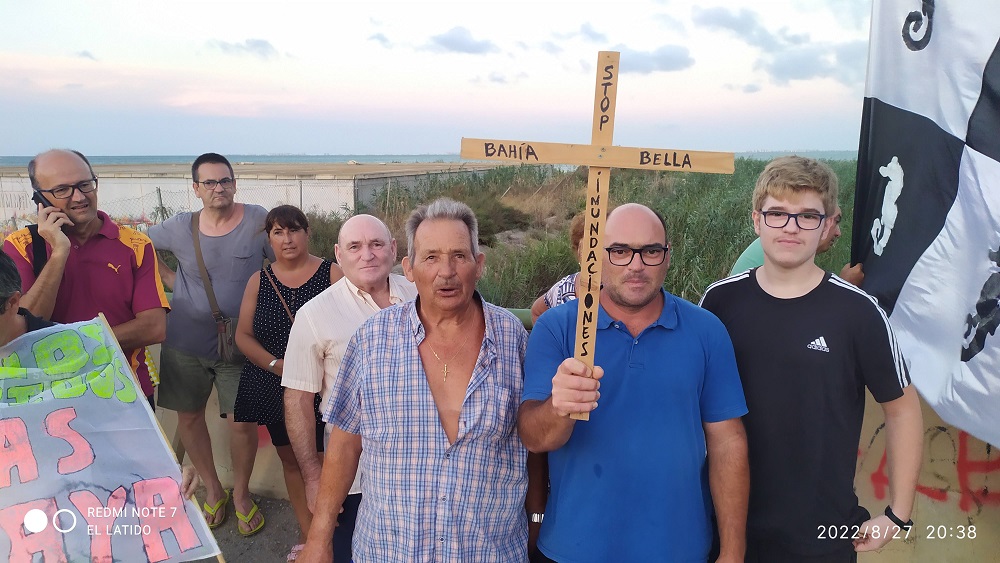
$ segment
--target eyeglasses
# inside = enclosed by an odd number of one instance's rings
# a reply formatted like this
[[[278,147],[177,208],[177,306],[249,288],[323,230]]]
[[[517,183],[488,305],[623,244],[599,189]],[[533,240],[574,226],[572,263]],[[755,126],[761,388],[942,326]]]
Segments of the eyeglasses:
[[[201,182],[195,182],[204,186],[207,190],[214,191],[220,185],[225,191],[233,188],[235,181],[233,178],[228,177],[218,180],[209,180]]]
[[[765,225],[772,228],[784,228],[788,223],[790,219],[794,219],[798,228],[802,230],[814,230],[820,227],[827,215],[813,212],[791,213],[780,211],[767,211],[761,210],[760,212],[763,217]]]
[[[82,193],[89,193],[95,191],[99,185],[96,177],[70,185],[61,185],[51,189],[39,189],[35,191],[51,194],[54,199],[68,199],[72,197],[75,191],[79,191]]]
[[[611,263],[616,266],[627,266],[631,264],[635,256],[639,255],[643,264],[647,266],[657,266],[663,263],[669,251],[669,246],[657,245],[649,245],[639,248],[633,248],[625,246],[613,246],[605,248],[608,253]]]

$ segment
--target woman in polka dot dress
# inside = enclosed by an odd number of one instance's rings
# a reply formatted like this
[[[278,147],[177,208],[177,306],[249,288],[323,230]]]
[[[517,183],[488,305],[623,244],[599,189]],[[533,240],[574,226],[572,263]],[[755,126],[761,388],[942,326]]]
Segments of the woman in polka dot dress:
[[[303,544],[311,519],[305,498],[304,483],[284,425],[282,376],[283,360],[292,324],[292,318],[301,306],[341,278],[343,274],[338,265],[308,253],[308,221],[302,211],[292,205],[283,205],[270,210],[265,221],[265,229],[277,260],[250,278],[242,301],[236,339],[238,347],[247,357],[242,372],[233,416],[237,422],[256,422],[267,427],[282,464],[286,488],[300,527],[300,536]]]

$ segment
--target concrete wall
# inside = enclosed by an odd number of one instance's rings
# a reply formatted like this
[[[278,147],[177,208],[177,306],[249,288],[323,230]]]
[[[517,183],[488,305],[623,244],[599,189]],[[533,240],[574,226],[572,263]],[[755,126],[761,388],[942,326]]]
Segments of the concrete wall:
[[[260,205],[268,209],[281,204],[296,205],[305,211],[351,213],[358,203],[377,205],[375,198],[396,189],[412,189],[435,180],[444,180],[461,175],[482,174],[485,170],[436,171],[415,173],[380,172],[350,175],[318,175],[311,177],[286,177],[270,174],[237,174],[238,188],[237,201]],[[179,212],[199,210],[203,205],[193,192],[190,179],[179,174],[100,174],[99,207],[120,223],[131,225],[141,230]],[[0,234],[5,234],[35,221],[36,206],[31,200],[30,182],[26,176],[0,176]]]
[[[924,456],[913,517],[916,526],[906,541],[894,540],[878,554],[861,555],[858,561],[888,563],[920,563],[961,562],[978,563],[1000,561],[1000,455],[995,448],[944,422],[921,400],[924,419]],[[880,407],[869,394],[860,446],[855,487],[862,505],[877,515],[888,504],[887,473],[885,465],[885,437],[884,418]],[[975,526],[975,538],[959,539],[957,526]],[[928,532],[928,526],[935,528],[941,527],[953,537],[938,538],[937,531]]]
[[[179,177],[126,177],[100,176],[99,207],[121,223],[130,224],[141,230],[179,212],[199,210],[203,203],[194,195],[190,179]],[[354,210],[354,178],[338,179],[294,179],[246,177],[238,178],[237,201],[260,205],[268,209],[280,204],[292,204],[306,211],[339,212]],[[0,221],[7,232],[34,222],[36,208],[30,197],[30,183],[26,177],[0,177]]]
[[[264,426],[258,428],[258,451],[253,473],[251,478],[250,489],[252,493],[273,498],[288,499],[280,461]],[[229,435],[226,427],[227,421],[219,416],[218,400],[214,389],[206,409],[206,417],[211,436],[216,467],[224,487],[231,488],[233,484],[233,471],[229,450]],[[175,412],[157,407],[156,415],[168,438],[173,441],[176,434],[177,417]],[[186,463],[190,464],[190,459],[185,459]]]

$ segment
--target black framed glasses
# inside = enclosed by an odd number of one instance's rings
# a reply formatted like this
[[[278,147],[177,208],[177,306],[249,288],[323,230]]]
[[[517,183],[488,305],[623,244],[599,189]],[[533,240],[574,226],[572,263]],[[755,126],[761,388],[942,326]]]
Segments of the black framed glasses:
[[[669,251],[669,246],[659,245],[649,245],[638,248],[634,248],[625,246],[616,245],[604,248],[608,253],[611,263],[616,266],[627,266],[631,264],[635,256],[639,255],[643,264],[647,266],[657,266],[663,263]]]
[[[827,215],[813,212],[791,213],[780,211],[767,211],[761,210],[760,212],[763,217],[765,225],[772,228],[783,228],[788,224],[789,220],[794,219],[798,228],[802,230],[813,230],[818,229]]]
[[[225,190],[228,190],[233,188],[235,184],[235,179],[228,177],[226,177],[219,180],[209,180],[201,182],[202,181],[196,182],[202,185],[208,190],[213,191],[220,186]]]
[[[75,191],[79,191],[82,193],[90,193],[97,189],[98,185],[97,177],[70,185],[60,185],[50,189],[39,189],[35,191],[51,194],[54,199],[68,199],[72,197]]]

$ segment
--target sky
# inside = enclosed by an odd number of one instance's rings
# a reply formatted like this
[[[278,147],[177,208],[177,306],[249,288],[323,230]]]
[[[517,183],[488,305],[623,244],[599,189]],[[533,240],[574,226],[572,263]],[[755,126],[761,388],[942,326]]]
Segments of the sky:
[[[652,0],[591,2],[562,0],[362,1],[255,1],[85,2],[0,0],[0,112],[0,155],[32,155],[52,147],[71,147],[91,155],[187,155],[210,151],[232,154],[457,154],[462,137],[589,144],[598,51],[621,51],[614,145],[736,152],[760,150],[854,150],[858,147],[867,57],[870,3],[853,0],[785,0],[742,2]]]

